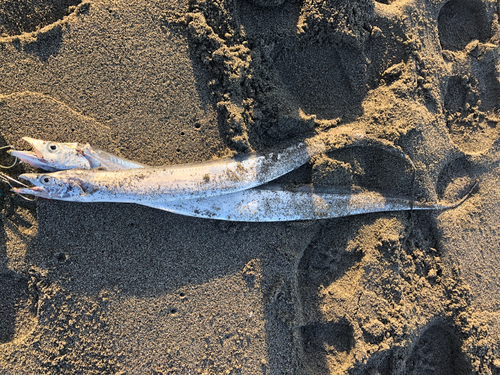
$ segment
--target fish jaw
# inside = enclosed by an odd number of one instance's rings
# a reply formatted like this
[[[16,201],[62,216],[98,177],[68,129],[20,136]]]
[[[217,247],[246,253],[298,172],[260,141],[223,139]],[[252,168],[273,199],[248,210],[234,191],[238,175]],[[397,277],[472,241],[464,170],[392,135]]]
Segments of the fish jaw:
[[[23,195],[30,195],[42,198],[49,199],[53,199],[50,195],[44,188],[36,186],[29,188],[12,188],[11,191],[18,194]]]
[[[23,151],[13,150],[9,150],[8,153],[13,156],[16,157],[23,162],[32,166],[38,168],[48,171],[56,171],[57,169],[49,165],[49,163],[44,159],[39,154],[35,152]]]

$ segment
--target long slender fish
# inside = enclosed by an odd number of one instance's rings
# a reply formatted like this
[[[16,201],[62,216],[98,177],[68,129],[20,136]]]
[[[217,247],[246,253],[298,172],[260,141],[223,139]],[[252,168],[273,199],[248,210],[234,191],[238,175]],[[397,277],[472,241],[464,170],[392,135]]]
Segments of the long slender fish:
[[[465,200],[467,196],[455,203],[449,204],[415,202],[407,198],[386,196],[376,193],[355,193],[332,187],[314,187],[310,185],[294,186],[269,183],[255,188],[221,196],[165,202],[140,203],[158,209],[189,216],[234,221],[263,222],[326,219],[367,213],[388,211],[446,209],[456,207]],[[29,164],[43,168],[58,169],[66,169],[72,165],[85,165],[89,167],[91,163],[86,162],[86,155],[90,154],[94,155],[94,165],[101,166],[106,163],[108,169],[137,168],[140,164],[97,149],[93,149],[87,144],[85,153],[81,152],[76,143],[60,143],[40,141],[26,137],[25,140],[32,145],[34,152],[16,152],[16,156]],[[55,147],[58,155],[53,155]]]
[[[369,213],[412,210],[438,210],[454,208],[467,199],[470,193],[454,203],[438,203],[416,202],[408,198],[388,196],[373,192],[354,193],[333,187],[315,187],[311,185],[289,186],[277,185],[270,183],[256,188],[226,195],[222,197],[182,200],[171,202],[151,202],[143,204],[150,207],[188,216],[231,221],[266,222],[329,219]]]

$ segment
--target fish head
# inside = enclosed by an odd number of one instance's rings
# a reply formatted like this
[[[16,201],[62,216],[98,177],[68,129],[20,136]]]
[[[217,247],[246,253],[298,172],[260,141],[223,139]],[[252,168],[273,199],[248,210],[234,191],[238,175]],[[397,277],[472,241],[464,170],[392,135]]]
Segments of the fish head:
[[[73,171],[58,171],[60,172],[48,173],[27,173],[19,176],[20,179],[28,181],[33,184],[33,186],[24,188],[13,188],[12,191],[19,194],[26,194],[48,199],[54,199],[72,201],[76,201],[80,197],[85,194],[84,188],[82,186],[79,179],[75,177],[75,173],[66,173],[69,172],[75,172]]]
[[[40,168],[49,171],[54,171],[70,169],[90,169],[91,167],[89,162],[85,156],[85,146],[82,146],[77,143],[64,143],[40,140],[28,137],[21,138],[32,146],[33,151],[27,151],[9,150],[8,152],[22,161],[34,167]]]

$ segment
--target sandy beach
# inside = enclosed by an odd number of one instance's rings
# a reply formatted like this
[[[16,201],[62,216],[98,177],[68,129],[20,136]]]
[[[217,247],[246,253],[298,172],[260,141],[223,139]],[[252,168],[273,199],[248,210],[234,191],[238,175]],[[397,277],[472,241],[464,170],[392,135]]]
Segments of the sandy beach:
[[[0,375],[35,374],[374,374],[428,375],[500,374],[500,127],[500,31],[498,2],[489,0],[327,0],[0,0],[0,147],[7,145],[27,151],[24,136],[60,142],[82,142],[148,165],[194,163],[276,147],[282,143],[300,141],[348,124],[400,148],[415,163],[415,175],[405,160],[376,147],[344,148],[316,156],[306,165],[280,178],[281,182],[339,186],[355,191],[391,192],[413,196],[417,202],[454,202],[465,196],[477,180],[477,186],[463,204],[450,210],[388,212],[325,220],[267,223],[232,222],[188,217],[133,204],[78,203],[47,200],[25,201],[0,181]],[[14,178],[23,173],[39,171],[24,163],[1,171]],[[0,165],[8,166],[13,158],[0,149]]]

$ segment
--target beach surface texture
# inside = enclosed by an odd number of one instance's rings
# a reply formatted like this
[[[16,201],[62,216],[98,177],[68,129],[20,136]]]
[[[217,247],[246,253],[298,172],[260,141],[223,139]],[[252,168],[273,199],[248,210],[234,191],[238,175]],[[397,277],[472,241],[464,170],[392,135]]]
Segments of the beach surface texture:
[[[0,145],[28,149],[21,137],[85,143],[147,165],[195,163],[251,152],[259,152],[320,136],[341,125],[351,126],[398,147],[415,163],[415,174],[406,160],[376,147],[341,148],[317,155],[307,164],[280,178],[277,182],[337,186],[352,190],[411,195],[419,202],[455,202],[478,180],[478,187],[462,205],[451,210],[368,214],[329,220],[270,223],[239,223],[187,217],[132,204],[60,202],[40,199],[33,203],[11,193],[8,185],[0,182],[0,375],[77,374],[300,374],[417,374],[500,374],[500,127],[500,31],[498,2],[489,0],[60,0],[0,0]],[[14,178],[37,170],[23,164],[2,171]],[[9,165],[13,158],[0,149],[0,165]]]

